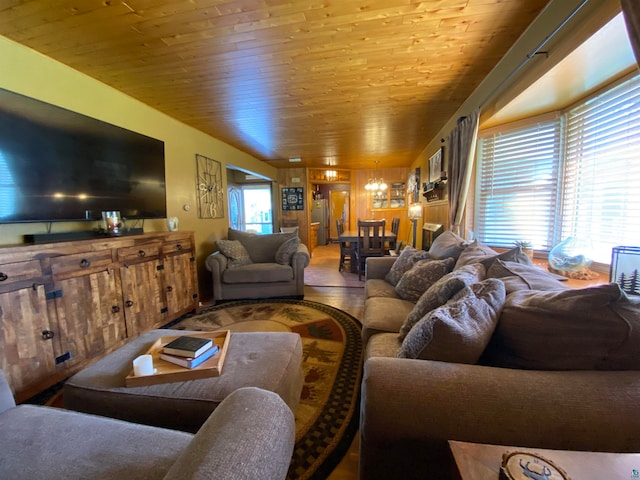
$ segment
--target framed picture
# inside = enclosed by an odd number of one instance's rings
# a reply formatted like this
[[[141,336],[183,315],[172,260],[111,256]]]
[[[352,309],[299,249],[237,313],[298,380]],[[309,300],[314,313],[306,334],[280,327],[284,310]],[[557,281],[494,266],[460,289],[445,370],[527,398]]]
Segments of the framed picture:
[[[408,193],[410,203],[415,203],[419,201],[420,185],[420,167],[416,167],[415,171],[409,174],[407,185],[407,195]]]
[[[444,148],[442,147],[429,158],[429,175],[428,182],[432,183],[440,181],[441,175],[442,170],[443,172],[443,158]]]
[[[286,187],[282,189],[282,210],[304,210],[304,187]]]
[[[217,161],[198,154],[196,154],[197,177],[196,181],[196,185],[198,200],[198,210],[199,218],[203,219],[212,218],[224,218],[224,193],[222,183],[221,163]]]

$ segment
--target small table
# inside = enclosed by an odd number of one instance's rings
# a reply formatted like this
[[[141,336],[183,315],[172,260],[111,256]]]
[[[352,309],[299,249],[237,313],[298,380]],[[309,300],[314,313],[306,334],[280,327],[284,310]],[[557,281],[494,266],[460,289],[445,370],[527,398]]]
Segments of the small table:
[[[351,273],[357,272],[357,263],[355,257],[355,252],[356,244],[359,240],[359,233],[357,229],[353,230],[346,230],[338,237],[340,242],[349,242],[351,247],[350,261],[351,269]],[[391,245],[395,245],[397,239],[397,235],[388,230],[388,233],[385,229],[384,241]]]
[[[448,441],[455,460],[461,480],[498,480],[503,454],[514,451],[536,453],[548,460],[564,471],[571,480],[631,479],[640,477],[640,454],[632,453],[609,453],[554,450],[478,444],[454,441]]]

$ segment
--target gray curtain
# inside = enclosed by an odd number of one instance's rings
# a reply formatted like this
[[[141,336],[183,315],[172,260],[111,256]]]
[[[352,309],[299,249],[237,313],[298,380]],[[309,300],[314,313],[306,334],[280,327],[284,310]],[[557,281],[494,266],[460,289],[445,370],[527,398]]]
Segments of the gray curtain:
[[[640,2],[637,0],[621,0],[621,4],[627,28],[628,35],[633,49],[637,64],[640,66]]]
[[[478,130],[479,108],[459,121],[457,125],[448,136],[448,183],[449,205],[449,218],[452,232],[461,235],[460,226],[463,215],[469,187],[475,154]]]

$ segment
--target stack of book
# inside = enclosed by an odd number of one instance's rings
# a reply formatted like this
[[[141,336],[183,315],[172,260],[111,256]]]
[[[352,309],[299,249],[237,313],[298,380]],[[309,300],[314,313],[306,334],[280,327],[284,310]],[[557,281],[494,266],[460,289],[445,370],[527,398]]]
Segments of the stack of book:
[[[213,339],[185,336],[180,336],[164,346],[160,355],[161,359],[180,366],[191,369],[196,367],[215,355],[218,351],[219,347],[213,343]]]

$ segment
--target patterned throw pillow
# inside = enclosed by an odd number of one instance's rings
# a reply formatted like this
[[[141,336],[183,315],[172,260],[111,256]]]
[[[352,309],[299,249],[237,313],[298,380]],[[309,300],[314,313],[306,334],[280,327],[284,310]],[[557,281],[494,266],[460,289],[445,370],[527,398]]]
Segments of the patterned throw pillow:
[[[296,253],[300,244],[300,240],[297,236],[284,242],[278,249],[275,255],[276,264],[277,263],[284,265],[290,265],[292,256]]]
[[[236,240],[219,240],[216,242],[218,248],[228,261],[228,267],[232,268],[253,263],[247,251],[240,241]]]
[[[423,293],[433,284],[438,280],[451,271],[455,262],[454,258],[449,258],[442,260],[422,260],[417,262],[411,269],[404,273],[395,288],[396,293],[402,298],[413,302],[417,302]]]
[[[458,298],[430,312],[417,323],[409,332],[397,353],[397,357],[470,364],[477,363],[492,337],[505,302],[506,296],[503,282],[497,279],[487,279],[464,288],[459,294]]]
[[[414,325],[424,317],[429,312],[443,305],[462,289],[468,286],[483,280],[485,276],[485,267],[480,263],[465,266],[457,270],[447,274],[430,286],[419,299],[413,309],[405,320],[400,330],[398,338],[401,342],[404,339]]]
[[[395,287],[402,276],[405,272],[412,268],[417,261],[430,258],[427,252],[423,250],[419,250],[410,246],[408,246],[403,249],[398,257],[385,277],[385,281],[386,281]]]

